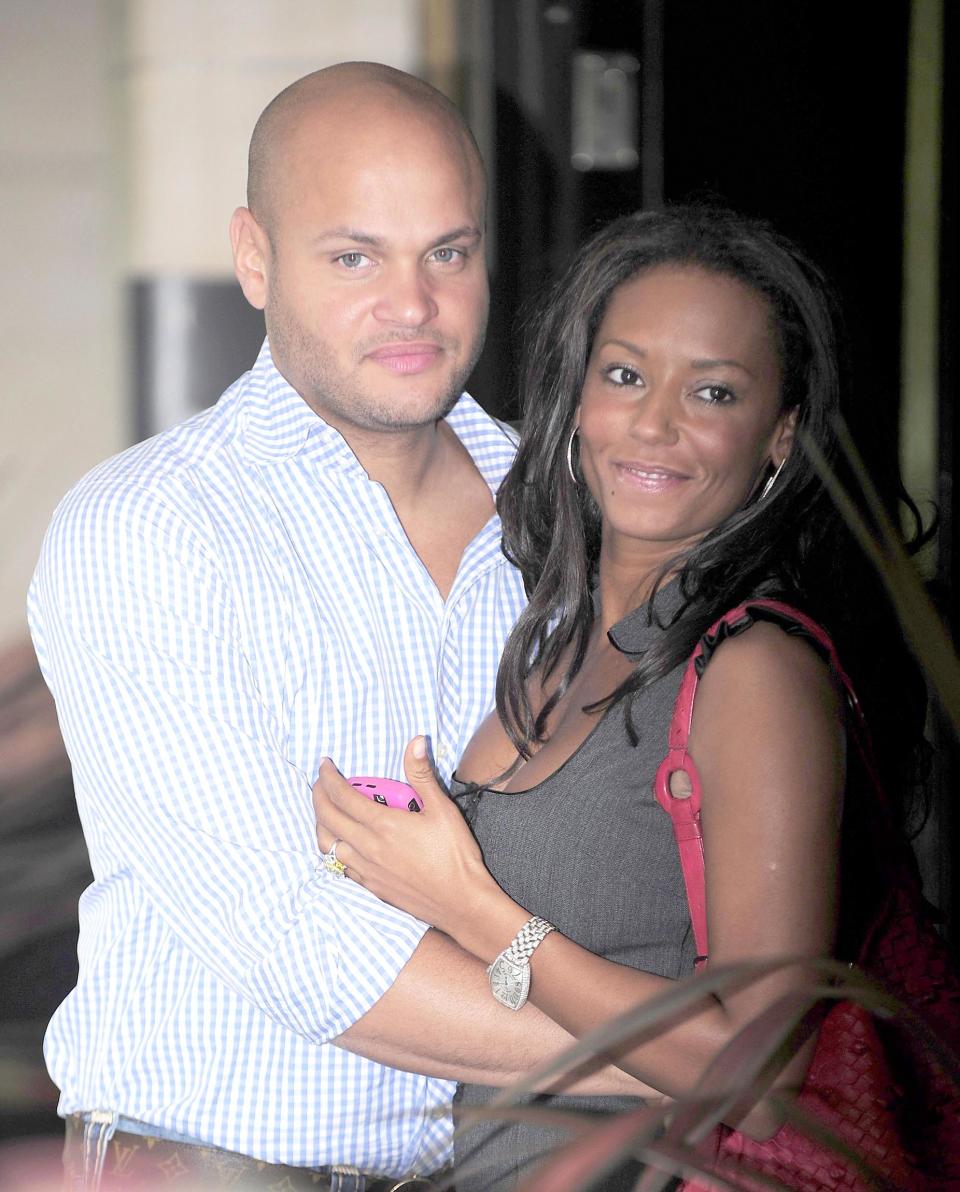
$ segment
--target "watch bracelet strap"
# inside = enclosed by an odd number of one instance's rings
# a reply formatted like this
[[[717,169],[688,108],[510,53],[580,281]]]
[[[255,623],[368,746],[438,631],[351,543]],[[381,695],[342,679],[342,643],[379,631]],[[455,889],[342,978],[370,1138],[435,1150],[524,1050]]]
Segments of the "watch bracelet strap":
[[[532,916],[522,927],[503,954],[510,961],[517,964],[528,962],[533,953],[545,937],[556,928],[546,920],[537,916]]]

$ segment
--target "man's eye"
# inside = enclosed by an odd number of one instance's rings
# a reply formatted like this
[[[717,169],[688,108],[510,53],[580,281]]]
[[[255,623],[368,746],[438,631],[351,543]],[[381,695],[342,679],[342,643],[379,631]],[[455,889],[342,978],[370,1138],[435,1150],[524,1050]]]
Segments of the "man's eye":
[[[340,255],[335,259],[348,269],[355,270],[360,268],[369,262],[369,258],[364,254],[357,251],[352,251]]]
[[[460,249],[445,246],[435,249],[432,255],[434,260],[441,264],[448,264],[453,263],[465,257],[465,253]]]
[[[633,386],[639,384],[641,380],[640,374],[635,370],[627,366],[614,365],[605,370],[607,378],[614,384],[624,386]]]

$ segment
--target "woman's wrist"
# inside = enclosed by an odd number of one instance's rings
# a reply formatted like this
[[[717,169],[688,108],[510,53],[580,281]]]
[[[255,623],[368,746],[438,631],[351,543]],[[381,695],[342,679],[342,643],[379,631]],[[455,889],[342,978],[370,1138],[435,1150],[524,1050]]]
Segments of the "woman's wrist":
[[[501,889],[484,868],[483,875],[488,880],[479,885],[475,893],[459,906],[453,930],[449,932],[460,946],[488,965],[507,947],[530,916],[530,912],[515,902]]]

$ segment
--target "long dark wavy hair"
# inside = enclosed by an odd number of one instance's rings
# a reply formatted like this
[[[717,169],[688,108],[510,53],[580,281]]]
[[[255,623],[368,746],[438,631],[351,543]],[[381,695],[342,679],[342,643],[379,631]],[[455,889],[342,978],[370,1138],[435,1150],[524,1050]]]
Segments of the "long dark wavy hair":
[[[546,719],[583,662],[594,617],[592,598],[600,547],[600,513],[584,482],[572,483],[565,461],[593,340],[614,290],[640,273],[664,265],[698,269],[738,280],[766,298],[780,353],[783,410],[796,409],[798,438],[812,440],[828,460],[836,462],[834,420],[844,382],[838,307],[826,277],[800,250],[765,224],[722,208],[685,205],[633,214],[610,223],[582,246],[530,324],[524,372],[522,436],[517,458],[497,497],[506,555],[521,571],[530,601],[508,641],[498,675],[496,706],[521,759],[544,739]],[[806,453],[797,443],[766,499],[750,501],[666,567],[656,583],[678,573],[681,607],[655,645],[638,658],[633,674],[596,707],[624,701],[629,731],[635,742],[630,696],[683,662],[712,622],[743,600],[762,595],[791,600],[822,622],[842,645],[849,618],[837,593],[845,531]],[[552,697],[537,711],[531,704],[528,681],[535,669],[554,678]]]

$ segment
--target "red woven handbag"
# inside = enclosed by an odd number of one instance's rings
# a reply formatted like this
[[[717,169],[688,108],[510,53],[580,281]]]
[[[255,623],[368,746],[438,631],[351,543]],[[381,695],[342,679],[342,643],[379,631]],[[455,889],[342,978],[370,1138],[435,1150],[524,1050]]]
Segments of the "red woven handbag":
[[[788,1122],[770,1140],[758,1142],[724,1126],[715,1131],[703,1163],[730,1186],[752,1192],[770,1187],[770,1179],[795,1192],[863,1192],[880,1187],[905,1192],[945,1192],[960,1189],[960,1085],[924,1041],[908,1031],[893,1031],[855,1001],[836,1002],[822,1019],[812,1060],[796,1106],[828,1134],[857,1153],[877,1179]],[[686,749],[699,677],[715,645],[761,618],[774,621],[789,632],[801,633],[822,653],[846,691],[854,738],[878,799],[877,814],[883,816],[889,807],[877,777],[866,727],[853,687],[839,663],[833,643],[820,626],[791,606],[773,600],[756,600],[737,607],[715,623],[697,646],[684,673],[669,732],[669,753],[656,773],[656,797],[672,818],[699,956],[708,957],[699,777]],[[856,962],[900,1001],[918,1011],[950,1052],[960,1055],[960,982],[952,969],[945,946],[932,925],[907,844],[897,854],[884,905],[875,913]],[[689,798],[672,797],[669,776],[680,769],[690,776],[693,791]],[[684,1183],[685,1192],[708,1192],[708,1182]]]

